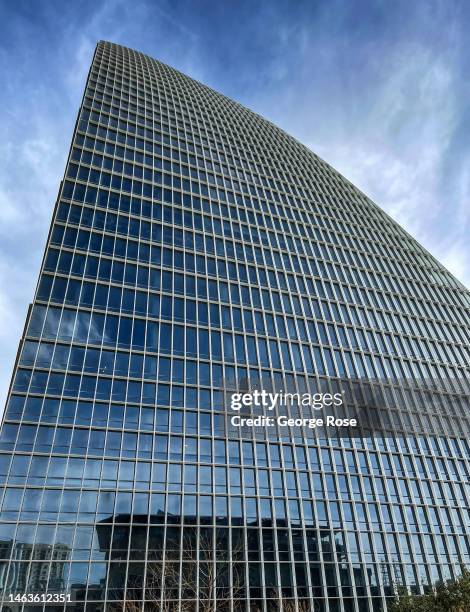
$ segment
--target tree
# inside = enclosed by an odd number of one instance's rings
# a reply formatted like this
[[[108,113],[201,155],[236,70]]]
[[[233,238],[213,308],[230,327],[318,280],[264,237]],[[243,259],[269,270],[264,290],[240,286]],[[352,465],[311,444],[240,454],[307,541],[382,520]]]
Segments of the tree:
[[[409,594],[405,589],[400,588],[397,592],[395,598],[389,607],[389,612],[425,612],[431,608],[429,608],[428,595],[420,595],[418,596]]]
[[[461,575],[456,579],[437,583],[433,588],[431,592],[423,595],[411,595],[401,588],[397,593],[394,600],[389,608],[389,612],[470,612],[470,571],[464,569]]]
[[[227,530],[205,531],[187,530],[183,537],[181,550],[168,551],[164,559],[148,563],[145,580],[145,610],[149,612],[221,612],[233,612],[246,610],[246,593],[244,575],[244,565],[236,562],[242,558],[242,542],[234,542],[229,546],[226,538]],[[118,612],[141,612],[144,608],[142,602],[128,601],[113,607]]]
[[[286,598],[280,589],[272,589],[267,593],[268,601],[267,608],[268,612],[318,612],[321,608],[316,598],[308,598],[296,599]],[[249,612],[261,612],[258,608],[254,609],[250,607]]]

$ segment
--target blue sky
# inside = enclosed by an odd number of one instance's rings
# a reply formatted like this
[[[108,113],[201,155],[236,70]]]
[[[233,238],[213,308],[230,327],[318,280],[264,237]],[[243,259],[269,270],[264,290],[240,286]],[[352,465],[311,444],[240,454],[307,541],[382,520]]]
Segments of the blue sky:
[[[53,207],[88,69],[97,40],[104,39],[135,48],[165,62],[237,100],[279,125],[328,161],[394,217],[463,282],[470,286],[470,104],[470,39],[468,35],[470,3],[449,0],[431,1],[327,0],[323,1],[163,0],[116,0],[71,2],[4,0],[0,2],[1,37],[0,42],[0,333],[0,400],[3,404],[28,304],[32,299]]]

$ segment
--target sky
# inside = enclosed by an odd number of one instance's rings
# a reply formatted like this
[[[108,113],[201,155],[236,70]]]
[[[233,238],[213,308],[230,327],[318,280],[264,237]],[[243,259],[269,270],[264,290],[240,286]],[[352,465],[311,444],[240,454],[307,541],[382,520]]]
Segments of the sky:
[[[29,302],[33,297],[52,214],[92,54],[97,40],[108,40],[139,50],[170,65],[247,106],[286,130],[332,165],[383,208],[468,287],[470,283],[470,38],[468,34],[470,3],[456,0],[393,0],[257,0],[98,0],[74,2],[0,0],[0,211],[0,410],[4,403]]]

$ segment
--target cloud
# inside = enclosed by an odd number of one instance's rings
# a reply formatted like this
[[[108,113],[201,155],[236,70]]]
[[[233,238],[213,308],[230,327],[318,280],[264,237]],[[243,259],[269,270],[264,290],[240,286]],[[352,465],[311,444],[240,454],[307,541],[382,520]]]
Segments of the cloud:
[[[294,71],[287,58],[281,58],[279,67],[273,69],[264,92],[255,92],[252,102],[258,112],[269,117],[323,158],[376,202],[461,280],[470,286],[470,250],[464,239],[469,234],[470,208],[469,202],[470,154],[467,135],[470,128],[470,117],[465,122],[465,132],[462,125],[464,115],[461,67],[458,60],[460,48],[455,32],[445,49],[433,47],[426,38],[411,41],[400,32],[396,33],[393,42],[368,41],[364,49],[356,49],[356,40],[344,38],[338,46],[325,46],[325,36],[312,36],[307,24],[296,47],[294,38],[283,33],[280,39],[294,46],[297,59],[301,57],[300,68]],[[380,57],[380,70],[376,68]]]
[[[463,241],[468,230],[470,216],[469,195],[469,183],[470,151],[461,149],[459,156],[455,156],[451,143],[458,128],[460,110],[456,84],[457,76],[451,63],[422,50],[406,53],[405,49],[400,61],[392,63],[389,77],[377,91],[366,115],[348,130],[326,135],[311,146],[322,156],[371,197],[465,283],[470,284],[470,254]],[[452,167],[451,175],[442,173],[442,167]],[[460,253],[457,267],[455,254],[457,249]]]

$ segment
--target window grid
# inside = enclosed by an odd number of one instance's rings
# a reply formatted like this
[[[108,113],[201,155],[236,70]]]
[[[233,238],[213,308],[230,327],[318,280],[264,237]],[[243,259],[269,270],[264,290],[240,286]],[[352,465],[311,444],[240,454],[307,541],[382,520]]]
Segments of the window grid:
[[[174,70],[133,50],[100,42],[93,59],[33,305],[21,343],[0,437],[0,531],[3,598],[12,592],[69,592],[73,610],[99,610],[120,600],[141,601],[153,567],[186,560],[187,537],[199,538],[192,562],[203,566],[202,541],[206,538],[214,555],[227,551],[232,578],[238,571],[244,585],[243,604],[265,610],[270,600],[307,599],[323,612],[383,611],[396,583],[418,592],[437,579],[455,576],[470,562],[469,507],[470,446],[462,433],[468,424],[468,291],[374,204],[315,155],[267,121]],[[349,380],[366,380],[383,393],[384,411],[403,435],[356,438],[324,438],[310,430],[245,432],[236,437],[227,425],[225,393],[244,384],[300,392],[330,389]],[[289,416],[299,416],[301,411],[290,406]]]

